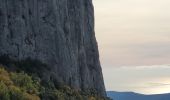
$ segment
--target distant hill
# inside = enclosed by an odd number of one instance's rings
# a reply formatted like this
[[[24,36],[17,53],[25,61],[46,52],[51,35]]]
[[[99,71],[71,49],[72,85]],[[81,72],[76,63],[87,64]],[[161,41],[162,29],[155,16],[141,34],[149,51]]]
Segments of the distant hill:
[[[168,94],[163,94],[149,95],[145,95],[132,92],[122,92],[108,91],[107,94],[107,96],[113,99],[114,100],[170,100],[170,92],[169,94],[167,93]]]

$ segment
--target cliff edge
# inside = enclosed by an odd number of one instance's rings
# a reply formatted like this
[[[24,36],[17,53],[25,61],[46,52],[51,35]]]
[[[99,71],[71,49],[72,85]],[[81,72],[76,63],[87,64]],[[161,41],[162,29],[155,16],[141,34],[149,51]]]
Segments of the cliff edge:
[[[13,59],[20,61],[29,58],[39,60],[49,66],[50,71],[45,71],[41,72],[45,80],[52,80],[59,83],[63,83],[80,90],[93,89],[97,90],[98,93],[103,96],[106,96],[102,73],[100,64],[99,60],[99,56],[98,49],[95,37],[94,28],[94,12],[92,2],[92,0],[0,0],[0,56],[6,55]]]

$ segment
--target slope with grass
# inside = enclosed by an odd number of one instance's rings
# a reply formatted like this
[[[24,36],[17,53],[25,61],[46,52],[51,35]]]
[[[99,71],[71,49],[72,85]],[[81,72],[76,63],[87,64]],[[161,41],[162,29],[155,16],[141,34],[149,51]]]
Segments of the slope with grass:
[[[22,71],[10,71],[8,68],[8,71],[3,68],[7,68],[7,66],[0,65],[0,100],[108,100],[105,98],[103,98],[97,95],[94,90],[80,91],[74,90],[74,89],[70,87],[65,85],[56,87],[54,86],[53,82],[43,83],[41,79],[33,74],[28,74]]]

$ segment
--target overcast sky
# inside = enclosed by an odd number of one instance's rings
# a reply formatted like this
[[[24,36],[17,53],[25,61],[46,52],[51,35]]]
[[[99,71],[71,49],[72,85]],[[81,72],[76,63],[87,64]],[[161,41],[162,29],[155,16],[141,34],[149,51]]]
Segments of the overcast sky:
[[[99,47],[100,53],[101,64],[102,64],[105,81],[106,86],[107,90],[128,91],[134,91],[147,94],[151,93],[161,93],[170,92],[170,91],[163,89],[168,87],[170,83],[170,69],[168,64],[170,64],[170,5],[170,0],[93,0],[95,8],[95,13],[96,25],[95,23],[96,31],[96,35]],[[138,82],[134,82],[134,86],[129,86],[130,84],[132,85],[132,80],[138,80]],[[148,74],[145,73],[151,71],[153,72]],[[144,65],[146,67],[140,67]],[[166,73],[167,72],[165,76],[164,69]],[[140,76],[140,81],[138,76]],[[122,82],[127,84],[120,83]],[[150,89],[148,86],[149,83]],[[152,80],[151,82],[148,80]],[[149,79],[145,78],[148,77]],[[135,68],[138,67],[138,69]]]

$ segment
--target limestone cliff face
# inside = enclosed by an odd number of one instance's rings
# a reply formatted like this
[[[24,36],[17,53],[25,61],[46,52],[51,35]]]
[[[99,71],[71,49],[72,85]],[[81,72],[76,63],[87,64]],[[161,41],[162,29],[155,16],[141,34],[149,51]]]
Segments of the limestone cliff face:
[[[0,0],[0,55],[8,55],[12,58],[18,60],[22,60],[28,58],[37,59],[48,65],[51,69],[50,73],[42,72],[47,79],[52,77],[54,79],[60,82],[62,82],[78,89],[96,89],[101,95],[105,96],[105,90],[99,58],[98,49],[95,37],[94,30],[94,14],[93,9],[92,0]]]

